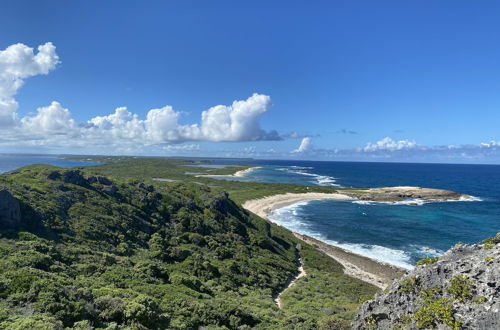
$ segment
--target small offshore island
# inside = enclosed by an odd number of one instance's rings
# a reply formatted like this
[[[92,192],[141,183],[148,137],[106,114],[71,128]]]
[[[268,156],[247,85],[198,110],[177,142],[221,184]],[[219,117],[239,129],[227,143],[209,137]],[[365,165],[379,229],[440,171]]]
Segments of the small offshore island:
[[[342,188],[259,182],[220,180],[226,177],[240,177],[254,170],[252,166],[233,166],[225,168],[197,167],[195,174],[185,167],[200,164],[200,160],[122,157],[85,157],[100,164],[69,169],[46,165],[31,165],[0,175],[0,249],[2,256],[0,275],[0,329],[282,329],[370,329],[374,326],[421,328],[471,326],[484,325],[493,328],[498,325],[498,274],[490,269],[499,269],[498,251],[500,239],[492,238],[475,247],[456,247],[452,255],[422,261],[415,270],[409,271],[347,251],[277,225],[267,219],[272,211],[298,202],[326,199],[396,203],[404,201],[439,201],[470,200],[472,196],[445,190],[414,187]],[[426,278],[441,290],[433,293],[439,311],[434,314],[422,300],[420,290],[429,290],[420,278]],[[461,276],[470,270],[459,265],[462,255],[466,255],[481,283],[468,282]],[[402,292],[414,302],[411,309],[394,309],[386,301],[397,302]],[[462,310],[470,307],[483,324],[452,311],[455,305]],[[448,281],[454,281],[466,289],[465,294],[448,293]],[[452,276],[440,277],[440,265],[446,266]],[[464,299],[471,299],[475,305],[464,305]]]

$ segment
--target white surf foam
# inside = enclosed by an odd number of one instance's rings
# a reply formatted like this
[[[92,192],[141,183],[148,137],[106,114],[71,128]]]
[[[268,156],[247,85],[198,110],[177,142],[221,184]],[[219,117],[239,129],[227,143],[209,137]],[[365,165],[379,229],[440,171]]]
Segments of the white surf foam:
[[[307,235],[331,245],[339,247],[360,255],[400,267],[407,269],[411,269],[414,267],[411,263],[411,259],[409,254],[403,250],[393,249],[377,245],[350,243],[340,243],[336,241],[328,239],[322,234],[311,229],[312,225],[303,221],[300,216],[300,210],[302,206],[307,205],[309,201],[294,204],[274,211],[268,216],[269,220],[288,229],[302,234]]]
[[[310,169],[314,169],[313,167],[301,166],[289,166],[290,168],[299,169],[305,170]]]
[[[411,245],[411,247],[415,249],[415,252],[423,257],[434,257],[442,255],[444,252],[444,251],[432,248],[432,247],[425,246],[421,246]]]
[[[459,200],[457,201],[468,201],[473,202],[482,201],[484,200],[480,198],[475,196],[470,196],[470,195],[468,196],[461,196]]]
[[[331,176],[321,175],[307,172],[306,170],[310,170],[314,168],[312,167],[288,166],[290,167],[279,168],[279,170],[285,171],[290,173],[297,174],[314,178],[314,182],[313,180],[312,183],[322,186],[340,187],[342,186],[336,183],[336,178]]]
[[[426,204],[433,203],[456,202],[474,202],[483,201],[481,198],[473,196],[462,196],[458,199],[409,199],[401,201],[390,202],[384,201],[373,201],[355,200],[351,202],[355,204],[368,205],[384,204],[385,205],[399,205],[420,206]]]

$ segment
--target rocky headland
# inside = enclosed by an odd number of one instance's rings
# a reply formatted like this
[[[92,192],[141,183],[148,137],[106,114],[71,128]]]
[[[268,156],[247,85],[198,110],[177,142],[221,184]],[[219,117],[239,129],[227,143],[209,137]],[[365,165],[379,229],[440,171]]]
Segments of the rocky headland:
[[[400,279],[395,281],[386,292],[376,295],[373,300],[365,302],[359,309],[352,327],[354,329],[489,329],[500,329],[500,233],[498,236],[487,239],[481,244],[468,245],[458,244],[439,258],[430,258],[420,261],[416,268]]]
[[[339,193],[346,195],[354,199],[365,201],[386,202],[398,202],[408,200],[446,201],[461,200],[473,199],[473,197],[471,196],[448,190],[428,188],[405,186],[397,186],[393,187],[386,187],[363,189],[345,189],[339,190]]]

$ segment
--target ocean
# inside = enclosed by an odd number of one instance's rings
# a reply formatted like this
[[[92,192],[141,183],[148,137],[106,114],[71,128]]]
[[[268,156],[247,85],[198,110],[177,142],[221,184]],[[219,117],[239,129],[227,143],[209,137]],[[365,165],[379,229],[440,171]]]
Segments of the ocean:
[[[401,267],[411,269],[418,260],[427,256],[438,256],[458,242],[471,244],[495,235],[500,229],[500,166],[494,165],[421,164],[341,162],[283,161],[259,161],[246,162],[261,167],[247,174],[242,180],[289,183],[341,187],[413,186],[447,189],[474,196],[472,200],[423,203],[419,201],[397,204],[369,202],[324,200],[299,203],[274,211],[270,216],[270,220],[291,230],[314,237],[327,243],[344,248],[356,253]]]
[[[60,167],[66,167],[87,166],[100,164],[97,162],[85,161],[81,161],[65,160],[62,156],[54,155],[41,155],[19,154],[0,154],[0,173],[7,172],[25,166],[35,164],[45,164],[52,165]]]

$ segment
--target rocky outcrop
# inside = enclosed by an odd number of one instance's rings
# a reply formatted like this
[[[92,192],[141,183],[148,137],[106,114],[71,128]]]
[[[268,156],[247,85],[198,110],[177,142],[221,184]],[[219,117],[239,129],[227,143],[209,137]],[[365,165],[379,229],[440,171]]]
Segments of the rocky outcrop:
[[[21,221],[20,202],[15,198],[14,198],[10,192],[4,189],[0,189],[0,227],[8,226],[7,227],[18,225]]]
[[[154,192],[155,190],[155,188],[151,185],[146,185],[143,183],[139,183],[138,185],[137,183],[137,187],[145,190],[149,192]]]
[[[111,184],[112,185],[108,185],[103,188],[103,191],[108,194],[114,196],[116,196],[118,191],[117,187],[115,185]]]
[[[90,184],[98,183],[104,186],[106,192],[110,192],[114,194],[116,192],[116,188],[111,180],[106,177],[102,176],[89,176],[86,178],[81,171],[77,170],[69,170],[62,173],[62,174],[58,171],[52,171],[47,175],[47,179],[55,181],[61,179],[65,183],[73,184],[81,186],[87,186]],[[147,187],[143,185],[146,190],[149,186]]]
[[[434,328],[443,329],[500,329],[500,234],[495,237],[485,240],[485,244],[466,245],[458,244],[438,259],[425,259],[417,267],[402,278],[394,282],[385,293],[377,294],[373,300],[366,302],[359,307],[352,329],[430,329]]]
[[[230,206],[229,195],[227,192],[221,192],[220,194],[211,200],[208,206],[210,209],[224,213],[228,211]]]
[[[58,171],[52,171],[47,175],[47,179],[52,180],[59,180],[61,177],[61,173]]]
[[[62,178],[64,183],[68,183],[77,185],[81,186],[85,186],[88,185],[88,182],[83,175],[81,171],[77,170],[71,170],[64,172],[64,173]]]
[[[105,177],[101,176],[100,176],[96,178],[97,182],[103,185],[109,186],[113,184],[113,182],[109,179]]]
[[[96,176],[90,176],[87,178],[87,182],[90,184],[96,183],[98,181]]]
[[[473,197],[448,190],[427,188],[402,186],[400,187],[387,187],[366,189],[344,190],[338,192],[347,195],[358,200],[382,202],[395,202],[409,200],[452,200],[469,199]]]

